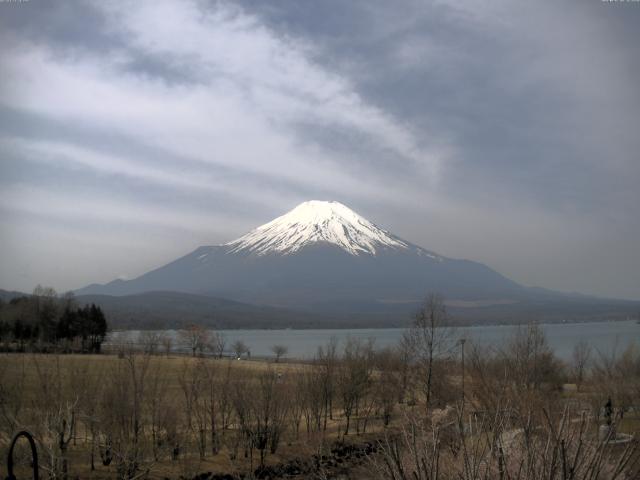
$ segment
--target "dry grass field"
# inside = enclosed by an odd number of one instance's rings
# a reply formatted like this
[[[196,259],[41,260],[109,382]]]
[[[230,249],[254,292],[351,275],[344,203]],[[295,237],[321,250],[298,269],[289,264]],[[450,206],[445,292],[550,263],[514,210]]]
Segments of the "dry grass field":
[[[401,349],[376,351],[362,341],[350,341],[340,353],[328,346],[307,363],[151,354],[125,349],[116,354],[0,354],[0,457],[4,461],[12,434],[26,428],[37,439],[42,477],[59,479],[216,478],[333,478],[406,480],[416,478],[481,480],[526,471],[521,480],[583,478],[627,480],[638,474],[640,421],[640,353],[632,348],[615,358],[594,361],[584,369],[557,361],[536,329],[528,329],[499,353],[471,348],[464,366],[454,358],[432,360],[414,347],[413,357]],[[23,475],[29,465],[23,443],[17,451]],[[573,477],[564,475],[570,463],[576,472]],[[602,437],[602,428],[611,423],[610,433]]]
[[[242,391],[232,392],[237,381],[247,382],[245,396],[256,394],[249,379],[265,375],[274,376],[279,384],[288,388],[297,377],[313,369],[308,363],[202,358],[174,355],[168,356],[135,354],[130,358],[120,358],[116,355],[0,354],[0,382],[2,425],[0,432],[0,456],[4,465],[11,434],[19,429],[26,429],[34,433],[38,442],[41,468],[55,455],[57,436],[56,425],[47,424],[60,422],[61,411],[73,404],[75,409],[75,424],[66,454],[70,478],[115,478],[118,474],[114,461],[108,466],[103,465],[98,450],[104,447],[106,437],[101,433],[96,443],[102,443],[102,447],[93,444],[90,417],[100,409],[107,389],[115,388],[121,377],[140,376],[144,368],[144,378],[136,388],[132,379],[128,386],[133,389],[142,387],[141,406],[141,449],[153,449],[149,444],[151,416],[156,414],[144,405],[160,401],[164,410],[178,413],[172,418],[182,442],[180,454],[174,459],[169,447],[161,447],[158,458],[141,462],[141,472],[149,478],[189,478],[203,472],[238,474],[254,470],[260,461],[255,452],[250,452],[245,456],[242,445],[236,446],[239,427],[237,419],[232,419],[221,433],[219,452],[200,455],[197,446],[198,430],[190,425],[188,410],[196,408],[189,397],[193,372],[215,371],[215,396],[220,403],[225,394],[243,395]],[[274,465],[295,458],[307,459],[327,451],[333,442],[344,438],[344,421],[338,408],[334,408],[325,428],[314,430],[301,425],[298,435],[290,427],[284,432],[276,453],[267,455],[264,463]],[[356,443],[374,439],[382,427],[371,420],[367,434],[350,435]],[[113,406],[128,410],[136,399],[132,396],[127,398],[127,404]],[[24,444],[18,451],[22,457],[27,455]],[[133,373],[131,361],[140,371]],[[20,471],[25,474],[27,468],[22,464]],[[93,449],[94,469],[90,466]]]

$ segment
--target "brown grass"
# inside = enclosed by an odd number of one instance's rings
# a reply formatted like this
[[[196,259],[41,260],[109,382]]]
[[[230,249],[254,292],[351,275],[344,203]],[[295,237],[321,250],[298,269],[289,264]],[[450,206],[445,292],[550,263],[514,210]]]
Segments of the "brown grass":
[[[33,411],[42,390],[40,379],[44,376],[51,378],[60,372],[61,384],[71,384],[74,375],[86,375],[91,381],[99,381],[103,373],[125,361],[116,355],[90,355],[14,354],[0,354],[0,383],[13,389],[6,394],[18,396],[22,406],[21,418],[38,418],[38,412]],[[181,375],[185,368],[198,362],[210,362],[222,368],[232,367],[234,376],[241,377],[245,374],[251,375],[270,370],[286,378],[312,367],[308,364],[286,361],[244,360],[207,358],[203,359],[177,355],[168,356],[156,355],[149,358],[149,369],[160,372],[167,380],[165,389],[167,396],[178,410],[183,408],[183,395],[179,381]],[[181,476],[192,476],[200,472],[232,473],[249,471],[250,459],[240,454],[235,460],[231,460],[230,449],[225,445],[217,455],[200,459],[195,448],[177,461],[172,461],[167,457],[154,464],[148,478],[177,478]],[[318,452],[322,445],[328,446],[337,439],[344,427],[336,408],[334,420],[329,422],[327,431],[323,434],[313,433],[308,436],[302,424],[299,441],[295,439],[292,431],[287,431],[277,454],[267,456],[266,464],[276,464],[296,457],[307,458]],[[115,478],[113,465],[105,467],[96,459],[96,470],[92,472],[89,467],[90,445],[88,441],[89,433],[80,420],[75,433],[75,438],[69,449],[70,478]],[[0,418],[0,441],[0,465],[4,464],[12,432],[6,422]],[[32,425],[20,423],[20,428],[33,429]],[[253,468],[258,464],[258,454],[254,453]],[[364,441],[368,436],[359,436],[357,441]],[[39,448],[42,466],[44,452]],[[26,475],[25,465],[19,471]],[[23,451],[27,452],[25,448],[18,448],[18,454]],[[5,472],[0,470],[0,477],[4,478]]]

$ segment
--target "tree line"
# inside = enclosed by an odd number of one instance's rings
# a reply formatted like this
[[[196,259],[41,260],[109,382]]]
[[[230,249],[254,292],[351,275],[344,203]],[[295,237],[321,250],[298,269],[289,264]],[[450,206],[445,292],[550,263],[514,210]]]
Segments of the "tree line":
[[[41,351],[88,352],[99,353],[108,329],[106,317],[100,307],[94,304],[79,306],[72,293],[60,296],[51,288],[36,286],[32,295],[16,297],[6,302],[0,302],[0,344],[5,351]]]

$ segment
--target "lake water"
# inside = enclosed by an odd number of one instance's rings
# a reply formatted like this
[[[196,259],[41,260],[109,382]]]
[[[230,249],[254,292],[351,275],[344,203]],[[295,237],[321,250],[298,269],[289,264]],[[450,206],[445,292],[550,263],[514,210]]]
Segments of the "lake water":
[[[253,357],[272,357],[271,346],[278,344],[288,347],[288,358],[311,358],[316,353],[318,346],[326,345],[334,335],[343,346],[348,336],[365,340],[373,338],[376,346],[380,348],[397,344],[405,330],[397,328],[389,329],[334,329],[300,330],[291,329],[281,330],[225,330],[221,332],[226,338],[228,348],[235,340],[242,340],[249,348]],[[630,321],[550,324],[541,325],[546,335],[549,344],[559,358],[569,360],[575,345],[581,341],[586,341],[595,349],[605,354],[616,352],[620,353],[635,341],[640,347],[640,324]],[[475,326],[456,329],[456,335],[467,339],[477,344],[500,348],[520,327],[511,325]],[[130,339],[135,340],[138,332],[126,332]],[[165,333],[175,336],[176,331],[168,331]],[[114,342],[119,341],[113,337]]]

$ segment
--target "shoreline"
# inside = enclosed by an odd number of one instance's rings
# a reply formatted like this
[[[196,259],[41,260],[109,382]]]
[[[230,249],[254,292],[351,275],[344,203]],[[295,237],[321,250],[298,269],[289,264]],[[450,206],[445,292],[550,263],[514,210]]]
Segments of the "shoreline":
[[[553,321],[530,321],[490,323],[463,323],[459,324],[453,323],[447,328],[459,329],[491,327],[515,327],[533,324],[544,326],[575,325],[583,324],[588,325],[598,323],[617,323],[632,322],[640,325],[640,321],[635,319],[626,318],[624,319],[605,319]],[[250,327],[242,328],[222,328],[211,326],[205,324],[200,325],[207,330],[219,332],[254,331],[316,331],[339,330],[389,330],[410,329],[410,322],[405,326],[345,326],[309,327],[303,326],[272,328],[254,328]],[[179,327],[163,328],[147,328],[142,326],[139,328],[121,328],[113,329],[108,333],[136,332],[149,331],[153,332],[166,331],[178,331],[183,329]]]

